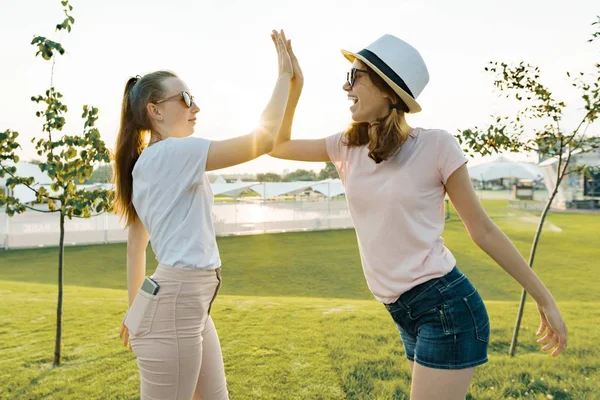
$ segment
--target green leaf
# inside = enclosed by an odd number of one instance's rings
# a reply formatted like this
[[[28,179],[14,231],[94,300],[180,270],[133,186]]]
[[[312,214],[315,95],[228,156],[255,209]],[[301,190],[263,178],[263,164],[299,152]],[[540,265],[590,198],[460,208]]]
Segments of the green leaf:
[[[67,151],[66,153],[66,157],[67,159],[71,159],[77,156],[77,152],[74,147],[70,147]]]

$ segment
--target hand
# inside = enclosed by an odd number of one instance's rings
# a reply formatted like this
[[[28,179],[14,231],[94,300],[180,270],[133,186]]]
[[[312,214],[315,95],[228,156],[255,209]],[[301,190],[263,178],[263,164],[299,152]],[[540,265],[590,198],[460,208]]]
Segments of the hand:
[[[125,325],[125,321],[123,321],[120,333],[120,338],[124,339],[123,340],[123,344],[125,347],[129,347],[130,351],[131,349],[132,351],[131,344],[129,341],[129,332],[127,326]]]
[[[535,335],[540,336],[546,332],[545,336],[536,342],[540,344],[546,344],[542,347],[542,351],[547,351],[553,348],[552,356],[558,356],[567,346],[567,328],[556,303],[555,303],[547,307],[543,307],[538,304],[538,309],[540,314],[541,322],[540,327]]]
[[[281,30],[281,35],[284,42],[292,63],[293,71],[293,78],[291,81],[291,85],[292,91],[297,92],[298,96],[302,90],[304,82],[304,77],[297,58],[294,53],[291,44],[291,40],[287,39],[283,30]]]
[[[293,79],[293,68],[289,53],[283,39],[281,34],[273,30],[271,36],[276,48],[278,56],[278,71],[280,77],[288,73]]]

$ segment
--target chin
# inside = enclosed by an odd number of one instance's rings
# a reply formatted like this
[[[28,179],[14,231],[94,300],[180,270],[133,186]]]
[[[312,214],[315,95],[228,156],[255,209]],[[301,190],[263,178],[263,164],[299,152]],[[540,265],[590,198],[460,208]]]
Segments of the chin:
[[[368,122],[368,119],[360,115],[358,115],[352,114],[351,117],[354,122],[359,123],[363,123]]]

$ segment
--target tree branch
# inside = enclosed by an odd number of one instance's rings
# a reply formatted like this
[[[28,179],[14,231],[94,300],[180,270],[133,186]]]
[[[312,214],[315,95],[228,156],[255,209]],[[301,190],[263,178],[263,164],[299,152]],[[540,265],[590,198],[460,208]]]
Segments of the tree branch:
[[[561,134],[560,139],[559,156],[557,170],[557,179],[554,191],[554,195],[557,193],[559,184],[560,183],[561,173],[560,175],[562,163],[563,149],[564,144],[563,143],[564,136],[562,135]]]
[[[13,178],[19,178],[13,174],[9,171],[0,163],[0,168],[1,168],[8,174]],[[37,195],[39,196],[39,191],[38,191],[29,185],[25,183],[19,183],[25,186],[31,190]],[[56,201],[60,201],[60,199],[50,196],[46,195],[43,197]]]
[[[576,129],[575,129],[573,137],[576,134],[587,119],[589,116],[594,110],[592,109],[587,113],[581,121]]]
[[[76,218],[85,219],[93,217],[96,217],[106,213],[106,211],[104,211],[97,214],[92,214],[88,217],[87,217],[72,215],[72,218]]]
[[[33,211],[44,213],[53,213],[61,211],[59,210],[41,210],[28,206],[24,204],[23,205],[24,207]]]

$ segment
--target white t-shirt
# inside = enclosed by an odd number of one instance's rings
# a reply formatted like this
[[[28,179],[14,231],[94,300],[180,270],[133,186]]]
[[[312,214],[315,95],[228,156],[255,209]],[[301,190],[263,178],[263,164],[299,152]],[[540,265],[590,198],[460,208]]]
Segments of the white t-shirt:
[[[348,147],[343,144],[344,132],[326,138],[327,151],[331,160],[335,165],[344,184],[349,211],[355,226],[363,269],[369,288],[377,300],[383,303],[392,303],[402,294],[420,283],[446,275],[454,266],[456,261],[452,254],[445,246],[441,236],[444,228],[444,209],[445,185],[449,176],[467,161],[456,139],[446,131],[415,128],[396,155],[378,164],[368,157],[368,146]]]
[[[133,204],[140,219],[149,233],[152,248],[159,263],[176,268],[193,269],[217,269],[221,264],[212,219],[213,193],[208,179],[205,173],[205,168],[211,141],[188,136],[187,138],[167,138],[143,150],[132,171],[133,181]]]

